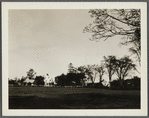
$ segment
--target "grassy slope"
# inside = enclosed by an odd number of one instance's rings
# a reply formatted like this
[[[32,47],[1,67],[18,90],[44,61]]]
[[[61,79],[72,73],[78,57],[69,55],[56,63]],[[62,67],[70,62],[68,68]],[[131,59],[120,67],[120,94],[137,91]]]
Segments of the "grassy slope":
[[[10,87],[9,90],[9,108],[12,109],[17,109],[15,108],[22,109],[139,109],[140,107],[140,91],[138,90],[111,90],[105,89],[85,88],[54,88],[34,87]]]

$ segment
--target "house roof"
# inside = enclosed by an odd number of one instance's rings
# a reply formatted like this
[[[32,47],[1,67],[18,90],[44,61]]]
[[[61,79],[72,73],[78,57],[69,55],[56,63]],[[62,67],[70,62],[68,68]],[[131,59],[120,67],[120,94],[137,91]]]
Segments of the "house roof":
[[[30,83],[32,83],[36,80],[32,80],[28,78],[23,82]]]

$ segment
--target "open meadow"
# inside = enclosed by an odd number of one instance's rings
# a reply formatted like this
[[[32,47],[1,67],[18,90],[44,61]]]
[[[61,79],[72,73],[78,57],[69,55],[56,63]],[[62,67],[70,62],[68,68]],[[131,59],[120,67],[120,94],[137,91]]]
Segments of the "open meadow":
[[[140,90],[112,90],[108,89],[88,88],[73,88],[75,87],[70,88],[58,87],[60,88],[40,87],[9,87],[9,109],[140,109],[140,103],[141,105],[140,98]]]

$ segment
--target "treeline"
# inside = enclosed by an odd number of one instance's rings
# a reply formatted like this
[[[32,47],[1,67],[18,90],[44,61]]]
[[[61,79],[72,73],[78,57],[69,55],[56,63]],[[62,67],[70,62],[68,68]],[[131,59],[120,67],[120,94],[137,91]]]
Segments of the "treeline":
[[[44,78],[45,80],[44,76],[38,75],[40,76],[34,76],[36,75],[36,71],[35,73],[34,69],[29,69],[29,71],[27,71],[27,73],[26,77],[23,76],[20,78],[15,77],[14,79],[9,79],[9,85],[12,86],[27,86],[25,85],[29,86],[33,85],[40,86],[44,85]],[[25,81],[28,79],[30,81]]]
[[[55,77],[56,86],[61,86],[61,87],[66,86],[70,86],[89,87],[106,88],[117,89],[140,89],[140,78],[135,76],[131,78],[126,80],[126,78],[129,74],[130,76],[132,72],[137,71],[136,68],[136,66],[131,59],[127,56],[120,58],[119,59],[114,56],[108,56],[106,57],[104,56],[102,61],[101,61],[100,65],[96,64],[92,65],[87,65],[76,67],[75,68],[71,62],[69,65],[67,74],[62,74],[60,75]],[[27,76],[20,79],[16,77],[15,79],[9,79],[9,85],[18,86],[22,86],[27,85],[32,86],[30,85],[43,86],[45,83],[45,77],[43,76],[36,76],[36,72],[32,69],[31,69],[27,72]],[[102,84],[106,81],[103,79],[103,75],[107,75],[107,76],[109,79],[109,84],[105,85],[106,84]],[[114,78],[113,79],[113,75],[115,75],[118,77]],[[98,82],[97,84],[97,79],[99,79]],[[54,83],[55,82],[51,83],[53,85]]]
[[[36,76],[34,80],[32,81],[34,82],[26,82],[24,81],[28,78],[24,77],[20,78],[22,79],[17,78],[13,79],[9,79],[9,85],[12,86],[29,86],[33,85],[36,86],[34,85],[39,86],[43,86],[44,84],[44,77],[42,76]]]
[[[140,85],[140,78],[138,77],[132,77],[130,81],[124,79],[133,71],[137,71],[136,68],[136,66],[131,59],[127,56],[120,58],[119,59],[114,56],[109,56],[105,57],[105,55],[102,60],[100,65],[87,65],[78,67],[74,67],[71,62],[68,67],[68,73],[66,74],[62,74],[59,76],[55,77],[55,78],[57,85],[62,86],[68,86],[75,85],[86,86],[101,87],[105,87],[102,83],[106,80],[103,79],[103,75],[108,75],[109,81],[109,86],[107,87],[114,88],[122,89],[127,88],[132,88],[130,87],[131,85],[133,89],[134,88],[138,89]],[[95,83],[95,81],[98,77],[99,78],[99,82],[97,83]],[[116,78],[112,78],[114,74],[118,77]],[[88,81],[92,82],[89,85]]]

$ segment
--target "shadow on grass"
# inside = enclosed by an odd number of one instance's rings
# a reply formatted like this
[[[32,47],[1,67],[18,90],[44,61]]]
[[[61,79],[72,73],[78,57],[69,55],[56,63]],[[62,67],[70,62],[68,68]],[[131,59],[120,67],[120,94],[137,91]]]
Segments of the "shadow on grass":
[[[56,97],[51,98],[53,97],[34,96],[10,96],[9,99],[9,109],[140,109],[140,96],[126,95],[107,95],[95,93],[92,93],[88,94],[85,93],[81,94],[66,94],[60,95],[55,98]]]

